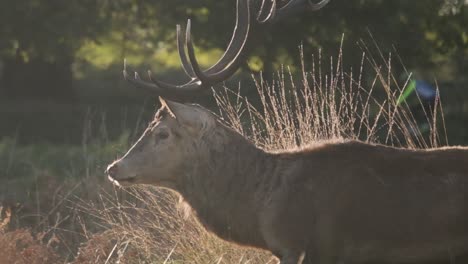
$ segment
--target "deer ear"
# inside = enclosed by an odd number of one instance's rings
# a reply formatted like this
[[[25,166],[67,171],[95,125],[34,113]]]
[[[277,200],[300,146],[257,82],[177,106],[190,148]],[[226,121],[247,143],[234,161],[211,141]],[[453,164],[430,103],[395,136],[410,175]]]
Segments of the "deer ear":
[[[176,118],[176,116],[174,112],[172,110],[173,107],[169,105],[176,103],[165,99],[161,97],[159,97],[159,100],[161,104],[162,108],[165,108],[173,118]],[[176,106],[174,105],[174,109]]]
[[[188,105],[167,100],[160,97],[160,101],[163,107],[167,108],[167,109],[180,124],[185,125],[198,130],[203,130],[208,128],[212,126],[215,122],[214,116],[207,111],[195,105]]]

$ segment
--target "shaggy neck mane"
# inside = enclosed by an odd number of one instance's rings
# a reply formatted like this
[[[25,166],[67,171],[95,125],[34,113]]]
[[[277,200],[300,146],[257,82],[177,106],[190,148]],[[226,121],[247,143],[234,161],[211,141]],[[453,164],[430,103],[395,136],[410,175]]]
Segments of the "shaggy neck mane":
[[[197,150],[202,157],[192,164],[191,172],[187,174],[179,191],[194,210],[202,224],[219,236],[227,240],[258,247],[266,247],[263,239],[259,232],[257,212],[263,198],[259,194],[258,186],[262,186],[264,176],[269,174],[272,168],[266,168],[273,164],[267,161],[272,158],[270,154],[258,148],[236,132],[221,123],[217,122],[215,126],[207,130],[201,139],[194,142],[197,146]]]

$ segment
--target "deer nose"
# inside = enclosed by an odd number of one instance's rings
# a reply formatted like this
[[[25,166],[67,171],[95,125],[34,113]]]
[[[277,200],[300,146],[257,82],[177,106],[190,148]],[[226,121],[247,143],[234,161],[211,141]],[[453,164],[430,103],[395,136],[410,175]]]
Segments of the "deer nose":
[[[112,163],[114,164],[110,164],[105,171],[105,173],[111,177],[111,178],[115,179],[116,174],[117,176],[118,167],[116,163]]]

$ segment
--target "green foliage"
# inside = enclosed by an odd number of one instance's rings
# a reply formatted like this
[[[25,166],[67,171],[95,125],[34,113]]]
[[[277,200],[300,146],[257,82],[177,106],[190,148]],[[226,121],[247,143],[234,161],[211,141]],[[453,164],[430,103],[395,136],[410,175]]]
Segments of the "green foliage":
[[[25,62],[34,57],[41,57],[51,61],[59,60],[61,55],[67,55],[79,48],[83,40],[95,38],[99,33],[103,32],[104,28],[105,14],[103,14],[103,7],[100,3],[93,0],[79,0],[66,1],[54,0],[50,1],[26,0],[20,0],[16,1],[0,1],[0,32],[2,36],[0,44],[0,54],[4,57],[13,57],[19,53]]]
[[[0,58],[19,56],[24,60],[37,56],[53,61],[65,55],[75,57],[76,55],[102,67],[107,67],[111,64],[121,64],[122,58],[128,56],[137,64],[157,61],[158,69],[176,66],[175,52],[175,24],[184,24],[187,18],[193,19],[193,33],[195,37],[196,45],[204,49],[225,49],[234,25],[235,11],[235,1],[216,1],[212,0],[198,1],[176,0],[172,1],[128,0],[106,1],[102,0],[66,1],[55,0],[51,1],[21,0],[12,2],[4,0],[0,2]],[[284,63],[283,57],[291,58],[290,54],[297,54],[297,45],[302,42],[306,49],[314,49],[319,47],[336,48],[340,41],[342,33],[352,41],[345,42],[351,45],[367,35],[367,31],[372,32],[378,41],[388,46],[386,50],[392,50],[394,46],[409,68],[433,69],[436,63],[451,61],[458,69],[467,64],[466,57],[468,50],[468,34],[465,29],[468,22],[468,10],[466,1],[454,0],[438,0],[416,1],[350,0],[348,1],[333,1],[321,11],[297,16],[282,22],[267,30],[257,31],[253,41],[256,46],[253,53],[264,61],[260,64],[268,69],[273,62]],[[360,54],[355,52],[347,55],[355,61],[359,61]],[[253,68],[258,68],[258,60]]]

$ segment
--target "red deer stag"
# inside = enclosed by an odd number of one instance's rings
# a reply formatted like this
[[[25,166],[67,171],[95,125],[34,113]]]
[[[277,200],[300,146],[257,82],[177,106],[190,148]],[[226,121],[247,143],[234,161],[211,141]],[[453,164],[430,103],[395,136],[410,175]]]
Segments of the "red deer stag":
[[[304,149],[270,153],[259,148],[224,124],[212,113],[200,106],[161,99],[162,106],[141,137],[125,155],[108,166],[107,173],[110,180],[121,185],[148,184],[169,188],[179,192],[191,206],[205,227],[223,239],[240,244],[268,250],[278,257],[282,264],[310,263],[317,264],[346,263],[416,263],[438,261],[443,263],[462,262],[468,253],[468,147],[451,147],[423,150],[402,149],[353,141],[325,143]],[[222,58],[208,70],[201,70],[195,57],[188,22],[185,38],[177,27],[179,51],[183,67],[191,81],[182,85],[171,85],[155,79],[150,73],[151,82],[142,80],[136,73],[134,79],[124,70],[124,77],[138,86],[152,90],[164,98],[175,99],[192,95],[226,79],[237,70],[249,36],[252,17],[249,0],[238,0],[237,22],[231,42]],[[260,22],[273,21],[298,8],[304,8],[308,1],[292,0],[277,6],[274,0],[269,12],[261,11]],[[326,4],[326,0],[311,7],[317,10]]]

